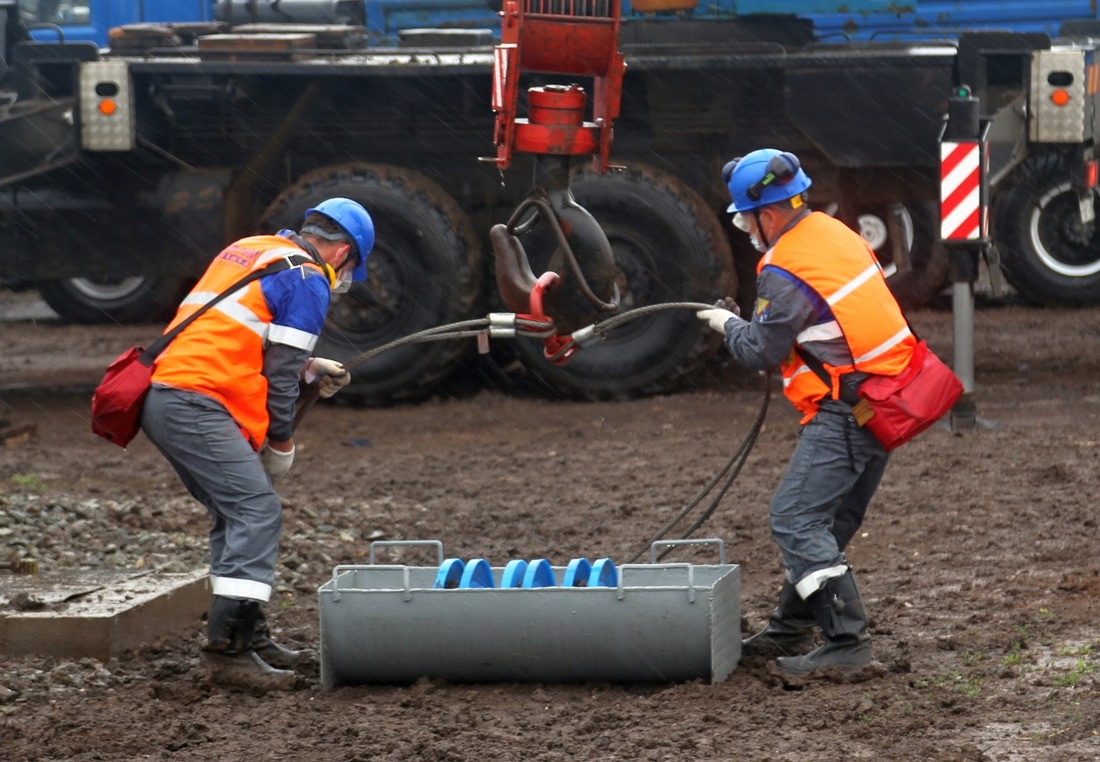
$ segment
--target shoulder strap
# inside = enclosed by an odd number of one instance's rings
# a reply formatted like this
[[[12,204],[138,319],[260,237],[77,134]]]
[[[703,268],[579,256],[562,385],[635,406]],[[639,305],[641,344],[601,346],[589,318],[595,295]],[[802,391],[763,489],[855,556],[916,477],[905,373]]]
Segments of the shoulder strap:
[[[280,233],[281,236],[286,238],[291,241],[294,245],[303,250],[310,256],[315,264],[323,267],[325,263],[314,245],[308,241],[295,231],[287,230]]]
[[[794,350],[808,367],[815,373],[828,389],[833,389],[833,381],[820,360],[795,343]],[[840,399],[849,404],[855,404],[859,399],[858,394],[845,380],[843,375],[840,380]]]
[[[224,290],[179,324],[152,343],[143,353],[143,357],[147,357],[150,362],[158,356],[175,337],[199,317],[230,294],[253,281],[277,272],[312,261],[309,257],[301,255],[292,255],[275,261],[268,265],[245,276]]]

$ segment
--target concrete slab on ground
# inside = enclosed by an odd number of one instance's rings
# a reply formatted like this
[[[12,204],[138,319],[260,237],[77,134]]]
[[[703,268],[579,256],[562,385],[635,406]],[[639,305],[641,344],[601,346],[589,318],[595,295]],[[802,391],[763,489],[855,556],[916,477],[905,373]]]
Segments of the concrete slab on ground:
[[[105,662],[126,650],[166,635],[194,629],[197,619],[209,608],[210,594],[208,571],[176,574],[150,572],[138,573],[87,571],[71,572],[44,572],[34,575],[5,574],[0,579],[0,656],[11,657],[35,654],[60,658],[95,658]]]

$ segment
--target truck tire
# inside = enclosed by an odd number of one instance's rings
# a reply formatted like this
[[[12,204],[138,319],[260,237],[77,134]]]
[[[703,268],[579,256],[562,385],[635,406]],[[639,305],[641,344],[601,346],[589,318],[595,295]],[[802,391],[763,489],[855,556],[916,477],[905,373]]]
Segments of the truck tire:
[[[365,205],[376,227],[376,244],[368,257],[368,282],[354,284],[348,293],[335,296],[314,354],[347,362],[371,350],[420,331],[481,316],[479,298],[480,249],[469,218],[440,186],[419,172],[380,165],[348,164],[311,171],[280,195],[262,215],[262,229],[299,228],[306,210],[330,197],[349,197]],[[353,368],[352,382],[341,397],[354,396],[361,404],[380,405],[423,398],[448,376],[473,344],[469,341],[444,340],[404,345],[384,351]]]
[[[574,196],[601,224],[610,242],[619,269],[620,313],[647,305],[672,302],[713,303],[718,297],[736,294],[736,281],[729,242],[716,215],[690,187],[665,172],[642,165],[633,165],[622,171],[599,175],[587,169],[575,171],[570,184]],[[606,339],[581,349],[562,366],[546,361],[541,341],[520,339],[516,348],[527,368],[559,394],[581,400],[622,399],[666,392],[675,389],[714,356],[722,338],[702,324],[689,309],[650,312],[613,330]],[[553,246],[524,241],[534,274],[543,272]]]
[[[1059,157],[1047,156],[1027,160],[1017,173],[1017,180],[1001,194],[996,204],[995,227],[1002,264],[1007,280],[1023,296],[1038,303],[1051,306],[1078,306],[1100,302],[1100,236],[1083,230],[1080,221],[1076,192],[1071,189],[1069,165]]]
[[[119,279],[70,278],[36,282],[36,286],[43,300],[66,322],[90,324],[103,323],[130,323],[155,322],[168,319],[172,315],[190,284],[186,279],[161,277],[130,277]]]

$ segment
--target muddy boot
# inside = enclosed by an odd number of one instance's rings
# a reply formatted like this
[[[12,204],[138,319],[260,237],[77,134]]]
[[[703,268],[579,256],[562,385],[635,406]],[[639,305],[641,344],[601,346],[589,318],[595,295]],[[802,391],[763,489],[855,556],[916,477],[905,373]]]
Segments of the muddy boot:
[[[793,584],[785,578],[777,606],[773,611],[765,629],[742,641],[742,656],[771,659],[781,656],[789,656],[801,654],[810,650],[814,645],[813,630],[815,619],[809,606],[797,593]]]
[[[270,637],[270,628],[263,609],[261,606],[251,641],[251,649],[265,662],[273,667],[281,669],[291,669],[296,666],[304,659],[305,655],[303,651],[289,649],[274,642]]]
[[[828,579],[822,588],[810,596],[808,602],[822,631],[825,643],[806,655],[776,658],[776,664],[781,672],[794,677],[803,677],[818,670],[830,668],[844,670],[853,669],[870,664],[873,659],[870,637],[867,631],[867,617],[852,573],[849,568],[844,575]]]
[[[269,665],[250,647],[261,607],[260,601],[214,596],[208,616],[208,635],[203,656],[215,683],[255,691],[288,690],[293,687],[295,676],[292,671],[276,669]]]

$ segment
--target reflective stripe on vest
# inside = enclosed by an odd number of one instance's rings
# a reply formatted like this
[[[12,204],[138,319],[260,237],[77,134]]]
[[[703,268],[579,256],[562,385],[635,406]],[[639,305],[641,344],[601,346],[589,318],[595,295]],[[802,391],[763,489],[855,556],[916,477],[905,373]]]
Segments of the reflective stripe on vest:
[[[872,374],[897,375],[907,366],[916,342],[901,311],[887,285],[873,253],[861,237],[842,223],[820,212],[813,212],[788,230],[760,261],[757,272],[770,265],[787,271],[814,290],[830,306],[834,319],[805,328],[795,339],[803,348],[814,342],[841,339],[846,341],[854,359],[853,365],[825,366],[834,379],[854,369]],[[808,422],[817,411],[819,400],[827,394],[836,397],[839,391],[838,379],[830,390],[793,350],[781,365],[785,394]]]
[[[266,439],[269,420],[267,409],[267,380],[262,374],[265,341],[274,341],[307,350],[311,350],[317,337],[300,330],[271,324],[272,317],[258,279],[228,295],[177,336],[157,361],[153,376],[154,382],[201,393],[218,401],[225,407],[253,447],[258,450]],[[233,243],[219,254],[190,293],[185,297],[168,329],[180,322],[241,278],[281,258],[306,254],[279,236],[255,236]],[[321,268],[311,262],[301,266],[314,269],[323,275]]]

